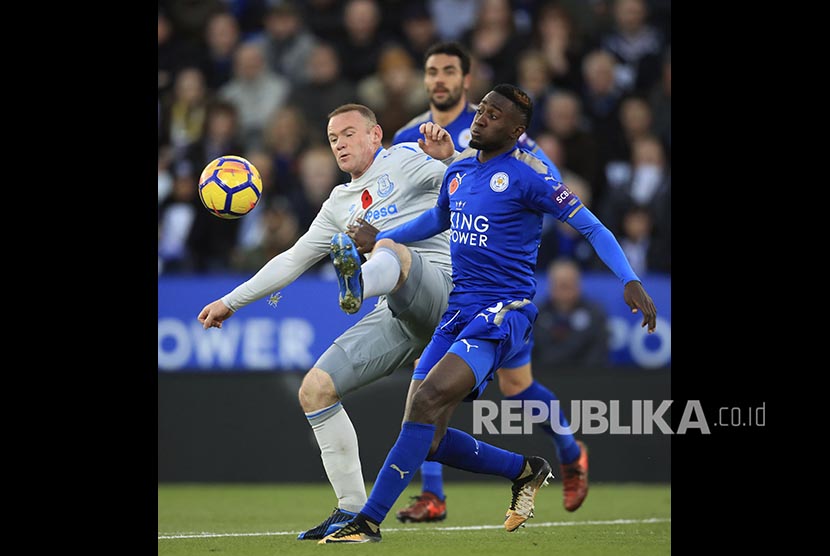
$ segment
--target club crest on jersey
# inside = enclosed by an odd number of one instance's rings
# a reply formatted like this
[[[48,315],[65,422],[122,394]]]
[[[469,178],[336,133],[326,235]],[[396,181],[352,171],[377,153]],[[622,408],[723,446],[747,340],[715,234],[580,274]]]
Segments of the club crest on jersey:
[[[509,182],[509,176],[504,172],[499,172],[492,176],[490,183],[490,188],[495,192],[502,192],[508,188]]]
[[[377,181],[377,194],[382,198],[388,197],[392,193],[394,189],[394,184],[389,178],[388,174],[383,174]]]
[[[458,135],[458,144],[462,150],[467,148],[471,139],[471,133],[470,128],[463,129]]]
[[[457,190],[461,183],[461,182],[466,175],[466,172],[462,175],[457,172],[449,184],[449,194],[452,195]]]

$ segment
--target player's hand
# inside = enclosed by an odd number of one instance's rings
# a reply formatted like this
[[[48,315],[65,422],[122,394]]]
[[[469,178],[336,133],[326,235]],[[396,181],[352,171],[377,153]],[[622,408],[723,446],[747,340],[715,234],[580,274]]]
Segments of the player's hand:
[[[418,139],[418,144],[421,149],[429,155],[438,160],[443,160],[454,154],[455,150],[454,144],[450,135],[446,130],[439,125],[433,122],[427,122],[419,125],[419,132],[424,135],[424,139]]]
[[[204,329],[208,329],[212,327],[222,328],[222,323],[233,315],[235,312],[230,309],[219,299],[209,304],[203,308],[198,317],[199,322],[202,323]]]
[[[648,325],[648,333],[650,334],[656,329],[656,308],[651,297],[647,293],[639,281],[634,280],[627,283],[624,288],[624,299],[626,303],[631,309],[632,314],[639,311],[642,315],[643,319],[641,327]]]
[[[359,254],[364,255],[371,252],[376,242],[376,236],[380,231],[370,223],[359,217],[354,224],[349,225],[346,233],[355,243]]]

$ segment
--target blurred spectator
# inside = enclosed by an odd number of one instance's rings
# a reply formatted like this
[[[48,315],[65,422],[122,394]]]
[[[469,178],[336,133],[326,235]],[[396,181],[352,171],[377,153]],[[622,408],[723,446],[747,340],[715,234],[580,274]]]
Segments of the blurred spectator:
[[[166,131],[162,134],[168,138],[173,150],[173,160],[179,160],[185,153],[188,147],[199,140],[203,133],[208,97],[202,72],[193,66],[182,70],[177,75],[172,99],[167,106],[163,107],[162,126]]]
[[[240,137],[245,148],[253,148],[260,143],[264,122],[284,104],[291,91],[291,84],[286,78],[276,75],[267,68],[262,51],[256,44],[246,43],[239,46],[235,54],[233,79],[219,90],[219,96],[233,103],[238,110],[240,123]]]
[[[309,63],[311,52],[318,39],[305,27],[299,11],[293,3],[285,2],[271,8],[265,18],[265,32],[260,41],[269,68],[276,74],[287,77],[294,86],[305,83],[307,79],[306,69]]]
[[[598,214],[607,227],[618,236],[622,235],[623,216],[633,206],[644,206],[648,208],[653,222],[652,239],[653,247],[651,270],[661,272],[670,272],[670,243],[671,239],[670,222],[670,197],[671,181],[670,170],[666,165],[662,145],[656,137],[651,135],[635,140],[632,146],[632,173],[629,182],[618,188],[609,189],[607,199]]]
[[[580,198],[586,206],[590,205],[592,197],[590,183],[577,173],[572,170],[568,165],[564,148],[561,141],[553,134],[549,132],[543,132],[536,135],[536,143],[556,166],[559,170],[564,183],[568,185],[573,181],[579,181],[587,191],[588,196],[586,199]]]
[[[600,46],[615,56],[619,63],[616,68],[616,83],[624,92],[635,91],[640,94],[647,94],[660,77],[661,55],[663,47],[663,35],[647,22],[648,8],[645,0],[615,0],[613,7],[614,30],[602,37]]]
[[[242,40],[246,41],[261,33],[263,29],[263,24],[268,6],[274,3],[274,0],[222,0],[225,5],[225,9],[229,11],[234,17],[238,23],[242,36]]]
[[[339,41],[342,37],[344,33],[343,22],[343,0],[305,0],[300,6],[304,20],[313,34],[324,41],[332,43]]]
[[[611,5],[614,0],[545,0],[545,3],[560,6],[567,12],[573,23],[573,28],[583,46],[588,47],[597,46],[601,37],[610,32],[613,27],[613,21]]]
[[[223,0],[160,0],[159,6],[164,8],[177,32],[183,40],[195,45],[203,39],[206,26],[210,16],[225,9]]]
[[[539,307],[539,314],[533,328],[534,338],[533,360],[535,366],[551,371],[560,368],[603,367],[609,364],[607,316],[604,310],[597,304],[584,298],[582,294],[581,273],[579,267],[571,260],[556,260],[550,264],[547,270],[548,298]]]
[[[633,175],[630,183],[626,190],[634,202],[641,205],[651,203],[660,189],[667,187],[668,175],[662,146],[656,138],[652,136],[638,138],[633,144],[632,149]]]
[[[206,211],[197,197],[197,180],[193,177],[190,167],[184,164],[178,170],[174,170],[172,190],[159,206],[158,219],[159,225],[158,254],[160,266],[160,273],[173,273],[189,271],[193,268],[192,257],[188,245],[188,240],[197,211],[202,210]]]
[[[565,91],[556,91],[547,98],[545,105],[545,127],[559,139],[563,146],[568,167],[586,179],[590,185],[593,199],[598,203],[602,186],[599,176],[600,165],[595,137],[584,129],[580,100],[576,94]]]
[[[671,159],[671,53],[669,48],[664,58],[662,69],[662,76],[660,82],[655,85],[649,97],[649,102],[654,116],[653,129],[655,134],[659,137],[663,144],[665,151],[667,161],[670,165]]]
[[[260,241],[240,247],[235,254],[233,261],[233,267],[237,270],[248,273],[256,272],[266,263],[276,256],[293,246],[301,234],[299,229],[297,217],[291,204],[287,199],[278,196],[267,200],[261,210],[261,237]],[[259,206],[253,210],[260,210]]]
[[[407,6],[404,11],[401,26],[403,32],[404,46],[419,67],[425,62],[425,53],[431,46],[440,40],[437,33],[436,26],[424,4],[415,2]]]
[[[480,0],[429,0],[428,7],[437,29],[438,36],[444,41],[459,40],[468,31],[473,28],[479,9]]]
[[[480,62],[474,58],[471,59],[470,80],[470,86],[468,90],[468,101],[476,103],[481,99],[497,84],[492,79],[492,73],[487,65]]]
[[[229,81],[232,76],[234,54],[240,41],[240,33],[239,26],[235,18],[229,12],[219,12],[211,16],[208,21],[205,33],[205,39],[206,47],[201,65],[206,78],[207,86],[212,90],[217,90]]]
[[[172,165],[173,161],[172,150],[171,146],[164,146],[159,149],[158,160],[158,204],[161,205],[162,201],[170,194],[173,188],[173,179]]]
[[[217,217],[204,207],[198,198],[194,217],[188,240],[188,249],[192,258],[192,266],[190,270],[201,273],[218,272],[226,271],[230,266],[231,258],[237,239],[241,219],[222,219]]]
[[[309,148],[301,154],[299,163],[300,167],[300,179],[302,191],[302,197],[297,207],[297,211],[301,232],[306,231],[335,186],[339,184],[339,169],[329,147],[325,145],[317,145]]]
[[[271,199],[278,197],[275,192],[273,159],[269,153],[263,150],[247,151],[244,157],[257,169],[262,180],[262,194],[259,202],[241,221],[233,256],[235,261],[241,251],[255,248],[264,240],[264,214]]]
[[[337,43],[338,52],[348,53],[340,58],[343,77],[355,85],[362,79],[367,77],[376,71],[382,50],[388,38],[381,32],[381,14],[379,6],[375,0],[347,0],[344,8],[343,19],[346,34]]]
[[[646,207],[639,205],[633,205],[623,214],[622,227],[622,236],[619,242],[635,273],[639,276],[644,276],[651,268],[649,261],[651,237],[653,226],[650,212]]]
[[[191,166],[193,174],[197,178],[209,162],[221,156],[230,155],[241,156],[244,149],[238,138],[238,117],[236,107],[227,101],[217,100],[208,105],[204,129],[201,139],[189,147],[186,154]]]
[[[599,161],[602,169],[611,156],[612,147],[619,141],[621,134],[621,127],[619,119],[619,108],[622,97],[622,91],[616,84],[614,76],[615,60],[609,53],[601,50],[596,50],[586,55],[582,64],[584,87],[581,92],[583,112],[589,122],[589,128],[597,143]]]
[[[632,96],[622,101],[620,108],[619,115],[622,133],[616,137],[615,142],[611,147],[609,159],[605,166],[605,177],[609,188],[619,188],[631,180],[631,171],[632,145],[636,140],[652,135],[652,114],[648,103],[640,97]]]
[[[308,135],[321,142],[327,143],[326,127],[328,123],[328,113],[343,104],[354,102],[356,95],[355,86],[340,76],[340,61],[337,53],[333,47],[326,43],[319,43],[313,48],[307,69],[309,82],[296,88],[288,101],[300,109],[308,127]]]
[[[264,133],[263,140],[265,150],[272,160],[272,170],[275,187],[275,193],[284,196],[291,197],[300,191],[299,174],[299,155],[309,144],[310,129],[299,109],[295,105],[288,104],[282,108],[268,120]]]
[[[185,67],[197,65],[198,57],[198,51],[185,41],[176,35],[174,27],[164,11],[159,8],[158,15],[158,99],[162,102],[168,102],[168,96],[172,91],[174,82],[179,71]]]
[[[517,86],[529,95],[535,106],[543,105],[547,97],[550,80],[550,74],[544,56],[536,49],[526,49],[519,55],[518,66]],[[525,132],[532,137],[543,128],[543,110],[534,110],[531,121]]]
[[[540,8],[536,23],[536,46],[544,58],[551,83],[555,88],[564,88],[574,91],[581,90],[582,85],[581,64],[584,49],[578,36],[574,29],[574,25],[570,15],[559,4],[547,3]]]
[[[429,99],[423,84],[421,73],[415,66],[415,62],[403,47],[392,45],[384,50],[379,61],[378,72],[360,81],[357,88],[358,100],[372,109],[377,116],[378,122],[383,129],[398,130],[415,116],[429,107]],[[384,137],[384,145],[391,144],[392,136]]]
[[[474,27],[463,35],[461,42],[469,49],[471,54],[483,67],[490,75],[490,79],[495,83],[514,83],[516,79],[516,56],[528,42],[517,34],[512,11],[509,0],[483,0],[476,18]]]

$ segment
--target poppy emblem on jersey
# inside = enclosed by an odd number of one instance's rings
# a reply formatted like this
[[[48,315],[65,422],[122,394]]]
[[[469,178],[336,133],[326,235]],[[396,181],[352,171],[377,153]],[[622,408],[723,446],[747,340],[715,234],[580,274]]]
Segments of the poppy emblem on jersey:
[[[452,195],[457,190],[461,183],[461,182],[466,175],[466,173],[462,175],[457,172],[455,176],[451,181],[449,185],[449,194]]]
[[[368,190],[364,190],[361,196],[362,205],[363,209],[367,208],[372,204],[373,200],[372,196],[371,195]]]
[[[377,191],[378,195],[382,198],[388,197],[392,193],[394,189],[394,184],[389,178],[388,174],[384,174],[378,178],[377,183],[378,188]]]
[[[490,187],[493,191],[498,192],[502,192],[508,188],[509,182],[509,176],[504,172],[499,172],[492,176],[490,183]]]

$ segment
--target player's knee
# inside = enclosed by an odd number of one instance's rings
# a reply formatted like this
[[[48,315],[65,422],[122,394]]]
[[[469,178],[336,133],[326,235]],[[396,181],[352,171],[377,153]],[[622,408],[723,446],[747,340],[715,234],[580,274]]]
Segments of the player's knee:
[[[307,413],[320,410],[337,402],[339,399],[331,377],[326,372],[316,368],[312,368],[304,377],[298,393],[299,401],[303,411]]]
[[[375,250],[381,247],[391,250],[397,255],[400,266],[400,272],[398,284],[396,289],[407,279],[412,261],[412,256],[409,248],[402,244],[397,243],[392,240],[387,238],[384,238],[376,242]]]

